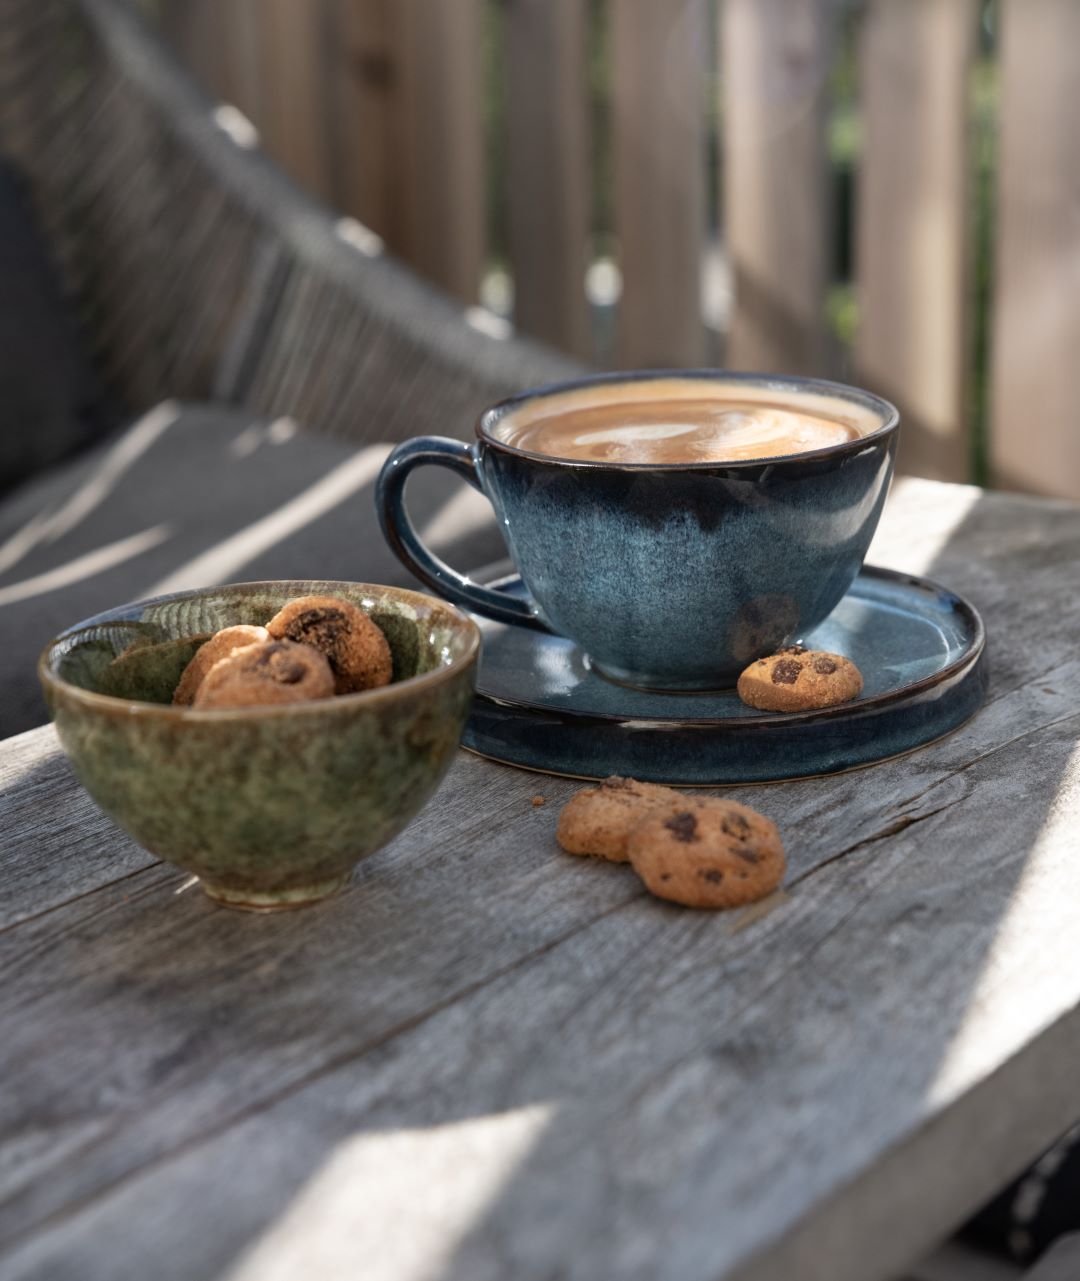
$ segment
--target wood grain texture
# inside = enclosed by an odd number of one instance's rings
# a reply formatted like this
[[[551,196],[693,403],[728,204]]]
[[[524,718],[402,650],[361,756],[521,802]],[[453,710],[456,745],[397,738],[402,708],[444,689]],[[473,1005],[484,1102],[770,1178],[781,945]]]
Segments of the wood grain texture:
[[[825,129],[828,77],[833,50],[832,7],[826,0],[724,0],[721,27],[722,188],[723,232],[733,271],[735,300],[727,341],[726,363],[733,368],[812,374],[826,371],[824,310],[828,270],[829,232]]]
[[[111,821],[90,805],[50,732],[33,731],[4,740],[0,756],[0,880],[5,888],[0,900],[0,934],[19,922],[54,910],[59,906],[100,889],[103,884],[115,883],[120,894],[127,877],[154,865],[157,860],[124,838]]]
[[[993,351],[991,461],[998,484],[1067,497],[1080,497],[1080,435],[1075,428],[1080,392],[1080,232],[1080,139],[1063,104],[1074,99],[1080,84],[1080,7],[1071,0],[1005,0],[1001,7],[1001,81]]]
[[[515,294],[514,313],[516,327],[536,338],[588,359],[592,349],[584,289],[590,196],[586,44],[586,7],[582,0],[513,0],[506,5],[508,98],[506,122],[510,245]]]
[[[870,771],[737,792],[780,823],[791,860],[785,896],[731,916],[687,912],[647,899],[630,870],[562,856],[552,842],[559,804],[575,787],[462,756],[438,796],[404,835],[361,867],[353,891],[309,913],[252,919],[214,908],[160,864],[137,870],[138,854],[118,835],[116,870],[96,864],[69,903],[53,868],[80,861],[68,837],[28,822],[34,778],[9,765],[4,827],[44,881],[52,911],[24,914],[0,935],[0,1275],[15,1278],[223,1277],[241,1281],[294,1276],[389,1278],[632,1278],[869,1281],[895,1276],[1073,1120],[1080,1037],[1080,976],[1072,962],[1080,905],[1074,832],[1080,817],[1080,664],[1075,655],[1076,606],[1067,590],[1080,549],[1080,513],[1073,507],[909,480],[896,488],[871,559],[932,574],[974,598],[988,622],[994,676],[987,706],[973,722],[939,744]],[[50,771],[71,823],[89,823],[93,807],[67,783],[47,729],[3,749]]]
[[[618,315],[618,359],[625,367],[676,367],[701,365],[704,355],[704,330],[701,305],[701,280],[705,209],[704,174],[704,103],[705,15],[702,0],[614,0],[610,7],[615,218],[623,283]]]
[[[872,0],[864,15],[859,40],[859,89],[862,124],[856,223],[856,264],[859,312],[855,357],[860,382],[899,404],[904,420],[898,467],[910,473],[952,480],[968,480],[972,465],[968,387],[971,359],[971,244],[969,82],[980,10],[977,0],[912,0],[904,4]]]

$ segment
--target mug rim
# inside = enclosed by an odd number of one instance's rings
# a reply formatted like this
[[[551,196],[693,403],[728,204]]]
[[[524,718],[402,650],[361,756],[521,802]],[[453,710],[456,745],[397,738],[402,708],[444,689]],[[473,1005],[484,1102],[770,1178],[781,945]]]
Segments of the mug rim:
[[[643,370],[605,372],[538,386],[498,401],[482,412],[474,428],[479,442],[521,458],[552,465],[593,470],[641,472],[688,472],[745,471],[766,465],[831,459],[882,441],[896,431],[901,421],[898,408],[881,396],[849,384],[818,378],[749,371],[656,368]],[[509,413],[533,401],[592,387],[664,380],[735,383],[792,394],[805,393],[827,395],[859,405],[881,416],[881,427],[853,439],[806,451],[733,460],[663,463],[573,459],[522,449],[497,438],[492,431]]]

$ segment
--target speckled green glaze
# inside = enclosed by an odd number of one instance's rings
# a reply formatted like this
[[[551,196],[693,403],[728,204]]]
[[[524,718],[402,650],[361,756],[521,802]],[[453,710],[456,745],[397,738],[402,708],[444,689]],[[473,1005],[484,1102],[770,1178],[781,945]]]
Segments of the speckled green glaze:
[[[356,863],[395,837],[429,799],[452,761],[470,709],[480,643],[478,629],[463,613],[430,597],[402,589],[340,582],[293,581],[224,586],[127,605],[72,628],[56,639],[43,653],[38,670],[59,737],[81,782],[100,807],[148,851],[195,874],[210,897],[232,906],[267,910],[312,902],[345,886]],[[238,622],[264,624],[286,601],[307,594],[339,595],[363,608],[386,632],[394,658],[394,682],[382,689],[290,706],[199,711],[171,706],[169,699],[182,670],[205,636]]]

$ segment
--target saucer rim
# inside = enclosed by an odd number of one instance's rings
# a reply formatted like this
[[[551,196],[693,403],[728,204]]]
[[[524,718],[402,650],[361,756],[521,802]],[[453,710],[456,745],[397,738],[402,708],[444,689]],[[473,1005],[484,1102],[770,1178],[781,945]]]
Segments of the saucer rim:
[[[872,769],[876,766],[898,761],[951,738],[965,728],[979,712],[979,706],[971,714],[936,736],[886,756],[872,758],[835,769],[769,778],[705,782],[689,782],[665,779],[663,785],[685,790],[728,790],[736,788],[779,787],[792,783],[811,782]],[[603,779],[606,775],[573,773],[540,766],[508,761],[463,742],[461,746],[464,751],[483,760],[540,775],[573,782],[594,783]]]

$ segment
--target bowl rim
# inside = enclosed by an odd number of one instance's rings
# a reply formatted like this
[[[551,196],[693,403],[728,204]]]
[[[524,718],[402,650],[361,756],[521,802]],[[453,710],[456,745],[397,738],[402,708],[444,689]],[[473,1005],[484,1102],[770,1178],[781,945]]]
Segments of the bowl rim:
[[[246,722],[315,713],[343,714],[362,705],[370,706],[391,701],[404,692],[418,692],[454,678],[477,661],[483,636],[475,621],[467,613],[439,597],[394,585],[330,579],[288,579],[284,580],[257,580],[196,588],[132,601],[102,612],[62,630],[45,645],[37,661],[37,673],[43,688],[50,689],[90,708],[178,722],[191,720],[204,724],[238,721]],[[446,612],[463,625],[467,643],[466,651],[448,664],[381,687],[301,702],[232,708],[194,708],[118,697],[87,689],[70,682],[51,669],[50,658],[57,646],[75,633],[98,624],[123,621],[115,617],[123,611],[207,595],[212,592],[240,589],[274,589],[291,584],[298,587],[325,588],[330,595],[335,587],[384,593]],[[313,594],[311,590],[297,594]]]

